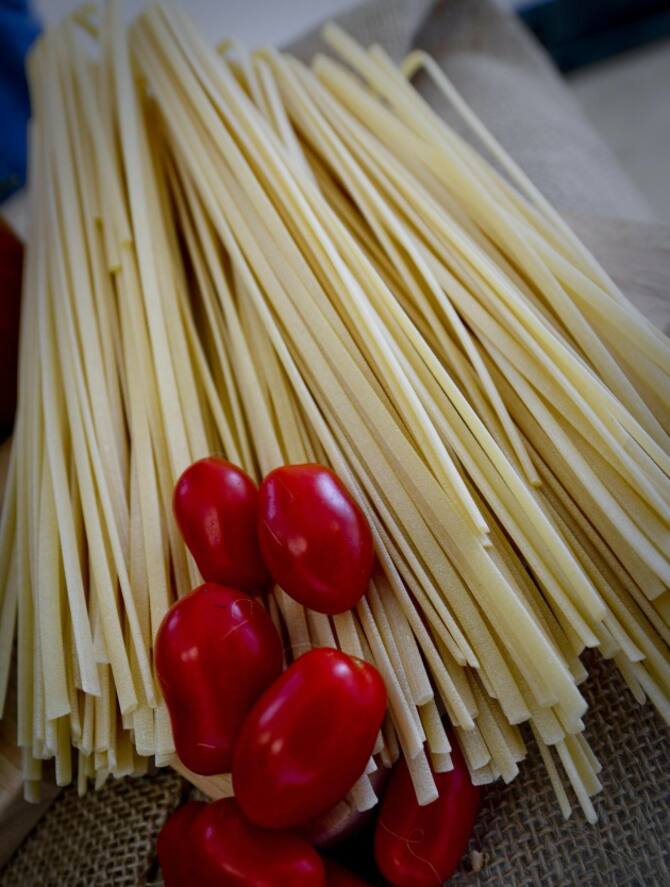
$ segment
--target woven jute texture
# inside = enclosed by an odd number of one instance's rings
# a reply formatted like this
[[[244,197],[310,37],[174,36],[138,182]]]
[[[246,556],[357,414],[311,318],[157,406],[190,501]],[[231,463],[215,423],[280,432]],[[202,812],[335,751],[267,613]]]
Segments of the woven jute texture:
[[[341,17],[342,24],[364,43],[380,42],[398,59],[416,42],[432,52],[489,127],[556,205],[563,210],[628,294],[660,327],[670,328],[670,237],[668,229],[654,223],[644,200],[621,172],[606,145],[596,136],[540,50],[514,19],[497,12],[490,0],[447,0],[423,26],[431,0],[373,0]],[[532,750],[517,779],[510,786],[498,785],[487,789],[470,848],[484,855],[482,871],[470,872],[467,857],[451,884],[511,887],[593,885],[652,887],[670,884],[670,754],[667,731],[650,706],[637,707],[613,666],[592,653],[584,658],[591,676],[583,688],[591,707],[587,716],[587,737],[603,766],[603,792],[595,800],[600,823],[590,827],[577,810],[570,821],[563,821],[538,756]],[[65,790],[0,875],[0,887],[104,887],[154,884],[160,878],[155,859],[155,839],[166,816],[189,795],[189,787],[176,775],[163,771],[151,777],[108,784],[101,792],[79,799],[73,789]],[[292,49],[306,60],[322,48],[315,32],[298,41]],[[432,104],[458,126],[433,90],[423,82],[419,86]],[[222,29],[225,33],[225,8],[222,4]]]
[[[458,887],[569,887],[573,885],[607,885],[611,887],[651,887],[670,884],[670,750],[665,729],[650,706],[637,707],[612,665],[591,654],[585,660],[591,675],[584,689],[590,705],[587,736],[603,766],[603,791],[595,800],[599,823],[590,827],[577,810],[570,821],[563,821],[538,755],[532,753],[522,765],[521,775],[508,786],[496,785],[486,791],[469,850],[483,854],[483,869],[476,874],[469,870],[470,853],[450,883]],[[1,887],[129,887],[159,883],[159,874],[155,858],[155,839],[165,819],[190,793],[187,785],[175,774],[164,771],[151,777],[113,783],[81,800],[72,789],[65,790],[0,876]]]
[[[9,862],[0,877],[2,887],[116,887],[135,887],[151,883],[157,878],[157,866],[155,862],[155,844],[158,833],[169,813],[179,805],[185,795],[186,783],[172,770],[159,772],[149,777],[111,781],[98,792],[91,792],[84,798],[79,798],[73,786],[64,790],[45,816]]]
[[[590,704],[586,735],[604,769],[600,776],[604,791],[594,799],[599,821],[594,827],[587,824],[577,809],[569,821],[562,818],[539,756],[533,752],[521,766],[521,775],[510,784],[492,786],[485,795],[470,849],[483,853],[483,869],[477,874],[467,873],[467,857],[459,873],[449,882],[460,887],[512,885],[516,887],[587,885],[607,885],[611,887],[647,887],[670,884],[670,747],[666,728],[649,705],[638,707],[613,666],[592,653],[583,658],[591,675],[583,690]]]

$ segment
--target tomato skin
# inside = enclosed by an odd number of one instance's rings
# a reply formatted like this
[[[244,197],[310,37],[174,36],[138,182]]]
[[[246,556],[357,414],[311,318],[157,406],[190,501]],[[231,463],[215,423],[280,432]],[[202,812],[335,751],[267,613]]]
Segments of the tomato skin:
[[[375,833],[375,858],[380,871],[393,887],[440,887],[455,871],[466,848],[473,828],[480,801],[480,788],[472,785],[467,767],[457,744],[452,741],[453,770],[434,775],[440,797],[424,808],[418,805],[405,759],[401,759],[395,765],[387,791],[383,800]]]
[[[183,472],[176,484],[173,496],[173,510],[182,535],[205,581],[238,588],[250,594],[257,593],[268,585],[270,577],[260,551],[257,532],[258,508],[258,490],[253,480],[238,467],[220,457],[208,457],[195,462]]]
[[[182,887],[193,882],[192,877],[191,831],[195,818],[207,807],[205,803],[192,801],[182,806],[170,815],[162,827],[157,840],[157,852],[165,887]]]
[[[275,581],[291,596],[304,605],[321,613],[334,614],[351,609],[366,592],[373,566],[374,550],[372,535],[365,516],[336,475],[326,467],[316,464],[282,466],[269,474],[261,484],[259,507],[259,535],[262,553]]]
[[[330,859],[324,859],[327,887],[371,887],[368,883],[352,872]]]
[[[194,887],[281,887],[325,887],[326,883],[323,863],[317,853],[302,839],[288,832],[268,832],[249,823],[242,815],[234,799],[228,798],[208,805],[196,818],[191,829],[195,879],[192,883]]]
[[[170,714],[177,753],[182,762],[195,773],[208,775],[230,771],[235,743],[246,714],[267,686],[282,672],[282,644],[276,629],[260,602],[235,589],[208,583],[199,587],[174,604],[164,618],[156,637],[155,651],[156,667],[160,683]]]
[[[290,828],[307,823],[342,799],[363,771],[371,753],[386,710],[386,691],[380,675],[373,666],[334,649],[319,647],[299,657],[262,696],[248,715],[239,738],[233,766],[233,786],[239,806],[250,820],[266,828]]]

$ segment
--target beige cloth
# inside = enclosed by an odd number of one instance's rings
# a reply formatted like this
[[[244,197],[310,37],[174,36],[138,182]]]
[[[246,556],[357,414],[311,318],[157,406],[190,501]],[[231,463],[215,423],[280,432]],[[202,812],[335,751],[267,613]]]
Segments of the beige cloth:
[[[499,11],[491,0],[442,0],[428,19],[431,0],[373,0],[336,19],[363,44],[381,43],[398,62],[417,41],[435,57],[471,106],[558,210],[652,222],[653,216],[645,200],[624,174],[611,151],[585,119],[583,112],[540,46],[515,18]],[[459,119],[447,108],[444,100],[430,84],[418,80],[417,85],[428,100],[453,126],[463,132]],[[317,29],[290,47],[306,62],[324,49]]]
[[[477,112],[558,208],[573,215],[576,227],[625,290],[658,325],[667,328],[670,318],[670,229],[654,223],[645,201],[621,172],[609,150],[594,133],[543,54],[516,21],[498,12],[488,0],[448,0],[420,35]],[[670,883],[670,754],[666,730],[650,706],[637,707],[613,667],[591,653],[587,663],[591,676],[584,691],[592,706],[587,716],[587,736],[603,765],[603,793],[595,800],[600,822],[589,827],[578,811],[570,822],[563,822],[539,759],[533,754],[522,766],[520,775],[510,786],[496,785],[486,791],[471,848],[484,854],[484,868],[477,874],[468,871],[468,857],[451,883],[459,885],[504,885],[508,887],[598,885],[649,887]],[[173,773],[162,772],[154,777],[113,783],[80,801],[72,789],[66,790],[0,876],[1,887],[101,887],[150,883],[158,876],[154,856],[155,838],[164,819],[183,797],[185,784]],[[364,42],[380,42],[398,59],[409,49],[430,6],[429,0],[374,0],[339,18],[346,28]],[[309,34],[292,48],[305,59],[321,48],[316,34]],[[444,113],[443,103],[427,88],[425,94]]]

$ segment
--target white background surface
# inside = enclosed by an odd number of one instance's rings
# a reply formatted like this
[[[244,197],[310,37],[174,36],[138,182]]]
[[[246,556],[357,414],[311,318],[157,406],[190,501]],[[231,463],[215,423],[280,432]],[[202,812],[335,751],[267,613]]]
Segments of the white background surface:
[[[209,38],[212,44],[226,37],[236,37],[251,49],[266,44],[280,45],[297,36],[325,19],[354,5],[357,0],[171,0],[185,8],[197,24]],[[32,0],[42,21],[52,23],[82,5],[83,0]],[[128,18],[132,17],[146,5],[144,0],[126,0],[125,5]]]

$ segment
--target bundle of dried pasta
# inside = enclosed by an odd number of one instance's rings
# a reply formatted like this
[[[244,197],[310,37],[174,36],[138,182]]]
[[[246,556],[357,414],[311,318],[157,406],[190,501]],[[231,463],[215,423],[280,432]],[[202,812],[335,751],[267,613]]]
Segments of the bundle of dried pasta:
[[[670,721],[670,444],[670,349],[666,340],[628,303],[590,254],[479,122],[430,58],[414,53],[397,69],[379,47],[364,49],[332,25],[323,36],[348,67],[320,55],[310,68],[270,49],[249,54],[232,42],[212,51],[181,12],[161,4],[147,10],[125,34],[116,4],[99,20],[82,20],[97,42],[97,56],[87,56],[71,21],[45,37],[33,57],[35,228],[30,240],[19,415],[9,495],[3,513],[3,636],[10,636],[18,597],[19,713],[28,785],[35,785],[41,758],[55,755],[65,782],[71,744],[80,750],[80,780],[142,770],[149,755],[165,764],[173,748],[151,664],[152,636],[169,602],[198,580],[169,518],[169,492],[179,472],[195,457],[216,450],[257,476],[285,462],[320,461],[336,469],[373,526],[378,565],[367,595],[352,612],[330,617],[304,609],[276,587],[266,604],[287,641],[287,660],[314,646],[335,646],[375,663],[389,690],[389,713],[369,766],[348,800],[361,810],[376,803],[368,773],[405,755],[421,804],[436,797],[432,772],[451,768],[450,747],[440,714],[446,711],[476,783],[514,779],[530,738],[537,744],[565,816],[571,811],[564,776],[591,821],[600,767],[585,739],[582,651],[589,646],[613,661],[638,701],[649,700]],[[407,80],[423,65],[492,156],[493,165],[431,111]],[[41,336],[37,362],[24,345]]]

